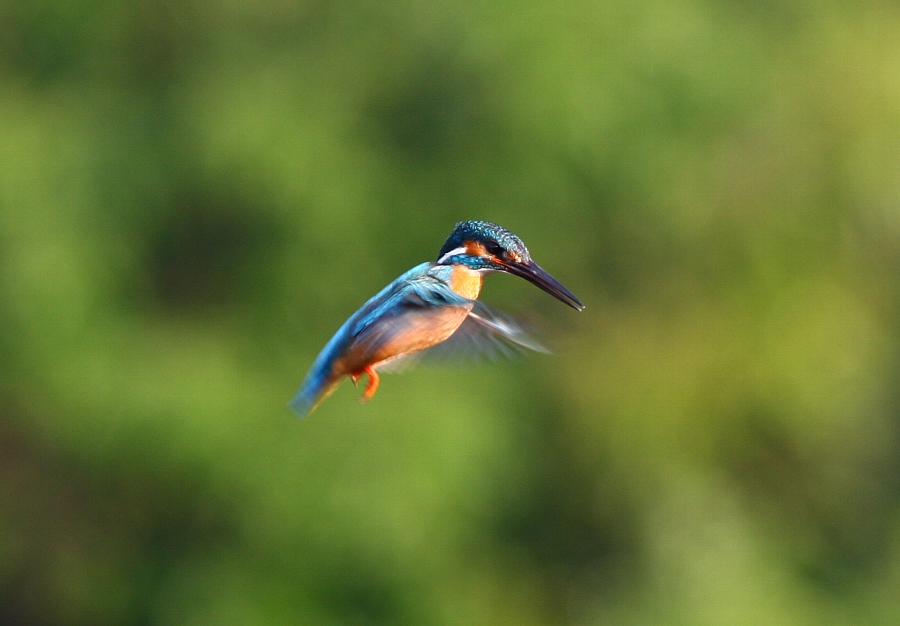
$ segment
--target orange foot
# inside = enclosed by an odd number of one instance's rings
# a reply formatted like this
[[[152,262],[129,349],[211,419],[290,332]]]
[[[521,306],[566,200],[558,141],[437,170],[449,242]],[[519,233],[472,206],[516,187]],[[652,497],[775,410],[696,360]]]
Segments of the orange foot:
[[[372,366],[367,366],[362,370],[355,374],[348,376],[355,386],[363,373],[367,374],[370,377],[362,396],[360,396],[360,401],[364,403],[371,399],[374,395],[378,387],[380,379],[378,374]]]

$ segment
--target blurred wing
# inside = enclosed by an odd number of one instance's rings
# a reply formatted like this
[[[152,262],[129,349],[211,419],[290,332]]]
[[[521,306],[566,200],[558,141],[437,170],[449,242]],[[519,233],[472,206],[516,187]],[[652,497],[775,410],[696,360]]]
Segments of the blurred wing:
[[[515,319],[479,301],[475,301],[473,309],[453,335],[447,340],[412,357],[440,360],[459,358],[477,360],[481,358],[494,359],[500,357],[510,358],[530,350],[549,354],[549,350],[528,333]]]
[[[477,361],[483,359],[512,358],[531,350],[543,353],[551,352],[526,331],[521,324],[509,316],[479,301],[474,301],[473,309],[452,336],[443,342],[425,350],[405,355],[379,365],[378,371],[384,373],[398,373],[403,372],[423,362],[429,363],[459,360]]]

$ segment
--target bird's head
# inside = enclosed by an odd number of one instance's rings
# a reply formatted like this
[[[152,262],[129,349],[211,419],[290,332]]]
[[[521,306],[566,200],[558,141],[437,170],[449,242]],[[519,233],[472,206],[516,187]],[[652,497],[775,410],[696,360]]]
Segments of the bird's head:
[[[439,252],[437,265],[463,265],[473,270],[487,272],[497,271],[509,273],[524,278],[578,311],[585,307],[578,298],[532,260],[529,251],[519,237],[507,230],[493,223],[473,220],[458,223]]]

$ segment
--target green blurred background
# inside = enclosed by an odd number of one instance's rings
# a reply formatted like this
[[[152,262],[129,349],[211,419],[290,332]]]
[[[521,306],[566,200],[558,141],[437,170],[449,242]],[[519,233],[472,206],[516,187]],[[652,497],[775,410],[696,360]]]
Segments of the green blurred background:
[[[286,0],[0,0],[0,617],[4,624],[53,625],[803,625],[900,624],[900,4],[889,0],[860,2],[667,0],[406,2]],[[457,220],[494,220],[521,236],[538,261],[588,304],[580,315],[523,281],[500,275],[488,280],[483,299],[543,326],[556,354],[482,366],[424,369],[385,379],[375,400],[363,407],[348,383],[304,422],[285,408],[319,349],[354,308],[402,271],[434,256]]]

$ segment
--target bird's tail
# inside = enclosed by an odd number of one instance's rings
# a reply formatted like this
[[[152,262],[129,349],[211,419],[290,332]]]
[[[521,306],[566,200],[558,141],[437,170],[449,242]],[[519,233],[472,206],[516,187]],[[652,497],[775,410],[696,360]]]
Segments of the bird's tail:
[[[309,380],[305,381],[295,396],[289,404],[289,407],[302,418],[314,411],[327,397],[331,395],[341,382],[341,377],[336,378],[330,378]]]

